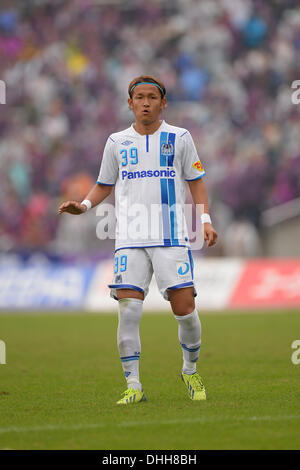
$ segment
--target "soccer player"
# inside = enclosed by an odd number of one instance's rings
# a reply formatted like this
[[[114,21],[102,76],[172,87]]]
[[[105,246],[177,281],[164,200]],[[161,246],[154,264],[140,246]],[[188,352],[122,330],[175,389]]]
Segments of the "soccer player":
[[[118,301],[118,323],[117,340],[123,370],[128,387],[117,404],[135,404],[146,400],[139,374],[139,364],[141,349],[139,327],[143,305],[154,272],[158,287],[164,298],[170,302],[173,313],[178,323],[178,335],[183,354],[181,377],[187,388],[191,400],[206,400],[206,391],[202,380],[196,369],[201,343],[201,325],[194,301],[196,294],[193,279],[193,263],[183,209],[185,201],[185,181],[188,183],[194,203],[203,208],[201,216],[207,246],[215,245],[218,236],[211,223],[206,191],[202,178],[205,174],[189,130],[170,125],[159,117],[166,105],[166,90],[164,84],[155,77],[146,75],[132,79],[128,89],[128,103],[135,116],[135,122],[127,129],[110,135],[107,141],[97,182],[82,202],[71,201],[65,202],[59,207],[58,213],[81,214],[102,202],[115,186],[116,240],[114,260],[114,279],[110,286],[111,296]],[[139,230],[129,229],[130,216],[140,207]]]

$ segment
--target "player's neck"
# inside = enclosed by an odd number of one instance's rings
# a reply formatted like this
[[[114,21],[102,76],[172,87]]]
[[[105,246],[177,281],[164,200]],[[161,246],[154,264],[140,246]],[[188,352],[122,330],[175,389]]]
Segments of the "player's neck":
[[[154,133],[158,130],[161,125],[163,121],[161,120],[157,120],[152,123],[148,124],[144,124],[138,121],[136,121],[133,125],[135,131],[142,135],[150,135]]]

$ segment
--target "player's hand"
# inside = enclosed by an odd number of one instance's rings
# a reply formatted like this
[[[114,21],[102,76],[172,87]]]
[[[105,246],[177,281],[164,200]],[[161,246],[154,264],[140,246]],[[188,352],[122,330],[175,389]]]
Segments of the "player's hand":
[[[61,213],[65,212],[72,214],[77,215],[84,213],[87,209],[86,205],[82,205],[81,203],[74,201],[68,201],[61,204],[58,210],[58,214],[63,214]]]
[[[210,223],[205,223],[204,226],[204,240],[206,241],[207,247],[209,247],[215,245],[217,241],[218,235]]]

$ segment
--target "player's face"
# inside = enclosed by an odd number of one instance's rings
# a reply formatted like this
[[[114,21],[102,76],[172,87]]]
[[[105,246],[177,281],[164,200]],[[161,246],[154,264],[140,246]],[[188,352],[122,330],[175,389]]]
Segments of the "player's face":
[[[158,88],[155,85],[148,84],[144,85],[137,85],[133,92],[132,98],[128,99],[129,106],[134,113],[136,120],[140,122],[145,125],[148,125],[158,120],[161,111],[165,108],[166,104],[166,98],[161,99],[161,94]]]

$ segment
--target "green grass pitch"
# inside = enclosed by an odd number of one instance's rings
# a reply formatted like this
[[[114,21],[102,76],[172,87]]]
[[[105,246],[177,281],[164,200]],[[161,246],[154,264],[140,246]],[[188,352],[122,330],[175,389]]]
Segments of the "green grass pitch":
[[[116,402],[126,387],[116,346],[117,315],[77,314],[0,314],[0,339],[6,343],[6,365],[0,365],[0,449],[126,449],[163,450],[180,449],[184,450],[207,449],[299,449],[300,411],[300,366],[292,363],[292,342],[300,337],[300,312],[283,312],[270,313],[265,312],[249,313],[228,312],[218,314],[200,313],[202,328],[202,344],[198,369],[206,385],[208,398],[206,402],[191,402],[180,376],[182,355],[177,336],[177,323],[171,314],[144,314],[141,323],[142,350],[140,368],[142,381],[148,401],[129,407],[118,407]]]

